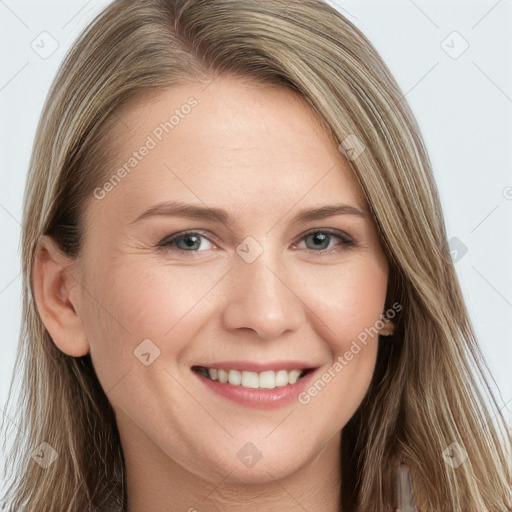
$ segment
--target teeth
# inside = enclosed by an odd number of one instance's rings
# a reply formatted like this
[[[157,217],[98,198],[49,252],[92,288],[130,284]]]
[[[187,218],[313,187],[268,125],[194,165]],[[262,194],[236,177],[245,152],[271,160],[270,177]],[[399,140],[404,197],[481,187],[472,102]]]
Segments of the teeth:
[[[264,389],[272,389],[285,386],[289,384],[295,384],[304,372],[298,369],[290,371],[284,370],[280,370],[276,372],[272,371],[264,371],[260,373],[249,371],[227,370],[210,368],[205,370],[203,374],[207,372],[209,376],[212,380],[216,380],[222,383],[227,383],[253,389],[259,388]]]
[[[258,373],[254,372],[245,371],[243,372],[242,373],[242,380],[241,384],[243,387],[254,388],[258,388],[259,386],[259,380]]]
[[[301,371],[299,370],[294,370],[288,373],[288,382],[289,384],[293,384],[297,382],[301,373]]]
[[[276,373],[276,387],[279,387],[283,386],[288,385],[288,372],[285,370],[281,370]]]
[[[242,373],[236,370],[230,370],[228,374],[228,380],[230,384],[235,385],[240,385],[242,380]]]
[[[271,389],[275,388],[275,372],[273,371],[264,371],[266,372],[261,372],[259,375],[259,386],[260,388]]]

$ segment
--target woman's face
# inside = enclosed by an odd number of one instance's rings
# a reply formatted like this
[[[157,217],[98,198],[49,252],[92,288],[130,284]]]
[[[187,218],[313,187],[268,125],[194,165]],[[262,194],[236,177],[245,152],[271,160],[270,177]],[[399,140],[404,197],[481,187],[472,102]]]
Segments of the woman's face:
[[[361,335],[376,324],[384,310],[388,268],[362,195],[335,140],[323,129],[307,104],[291,92],[221,77],[205,88],[204,83],[177,87],[161,92],[123,112],[107,141],[113,151],[108,176],[88,201],[83,252],[78,260],[81,283],[78,311],[97,375],[114,409],[127,459],[147,459],[160,467],[177,464],[195,475],[217,482],[229,473],[232,481],[255,483],[290,475],[312,463],[327,446],[339,446],[340,432],[360,404],[372,378],[377,352],[377,337]],[[312,210],[344,205],[342,209],[304,214]],[[171,234],[193,231],[172,240]],[[223,210],[215,216],[206,209]]]

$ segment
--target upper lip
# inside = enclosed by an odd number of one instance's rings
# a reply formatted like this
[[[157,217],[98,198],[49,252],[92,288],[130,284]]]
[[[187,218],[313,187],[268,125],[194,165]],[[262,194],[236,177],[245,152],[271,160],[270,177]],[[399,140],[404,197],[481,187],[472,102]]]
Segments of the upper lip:
[[[224,361],[194,365],[194,367],[200,367],[212,369],[218,369],[231,370],[260,372],[269,371],[288,370],[286,371],[297,370],[304,370],[317,368],[318,367],[303,361],[289,361],[276,361],[265,363],[242,361]]]

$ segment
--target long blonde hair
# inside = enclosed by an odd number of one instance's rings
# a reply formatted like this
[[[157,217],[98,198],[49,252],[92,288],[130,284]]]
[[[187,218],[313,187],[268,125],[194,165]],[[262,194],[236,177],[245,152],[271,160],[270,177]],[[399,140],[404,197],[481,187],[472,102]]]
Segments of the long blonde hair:
[[[395,80],[367,38],[342,15],[323,1],[255,0],[119,0],[112,3],[86,28],[64,61],[50,91],[38,127],[25,191],[22,235],[23,321],[16,365],[24,372],[14,422],[4,421],[6,436],[14,428],[16,437],[9,456],[11,483],[3,502],[12,511],[53,511],[120,510],[126,505],[125,470],[122,450],[113,412],[88,356],[73,358],[59,351],[45,328],[33,300],[31,275],[36,251],[43,235],[52,236],[67,255],[76,256],[80,253],[84,211],[96,187],[104,182],[109,154],[103,139],[115,123],[117,113],[145,93],[226,73],[291,89],[304,97],[341,144],[350,135],[364,145],[364,151],[349,163],[366,197],[390,265],[388,304],[403,304],[392,341],[380,341],[375,375],[360,408],[343,429],[341,482],[343,511],[378,512],[396,508],[396,462],[405,462],[411,471],[413,487],[421,512],[503,511],[511,508],[510,433],[499,410],[465,305],[448,248],[441,207],[427,152],[415,120]],[[46,470],[31,460],[30,453],[44,441],[58,453],[58,460]],[[468,460],[456,468],[446,462],[443,453],[453,443],[465,450]]]

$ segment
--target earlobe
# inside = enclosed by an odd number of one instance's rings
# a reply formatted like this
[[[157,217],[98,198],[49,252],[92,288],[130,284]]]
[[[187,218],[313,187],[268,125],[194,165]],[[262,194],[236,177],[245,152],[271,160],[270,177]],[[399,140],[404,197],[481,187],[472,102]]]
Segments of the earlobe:
[[[395,328],[394,324],[391,320],[384,318],[382,320],[384,324],[382,328],[380,329],[379,330],[379,335],[382,336],[393,336],[394,334]]]
[[[77,300],[76,295],[79,285],[70,270],[73,260],[62,252],[52,238],[48,236],[43,236],[36,250],[32,272],[33,293],[38,312],[47,330],[58,348],[69,356],[80,357],[86,355],[90,348],[77,309]]]

